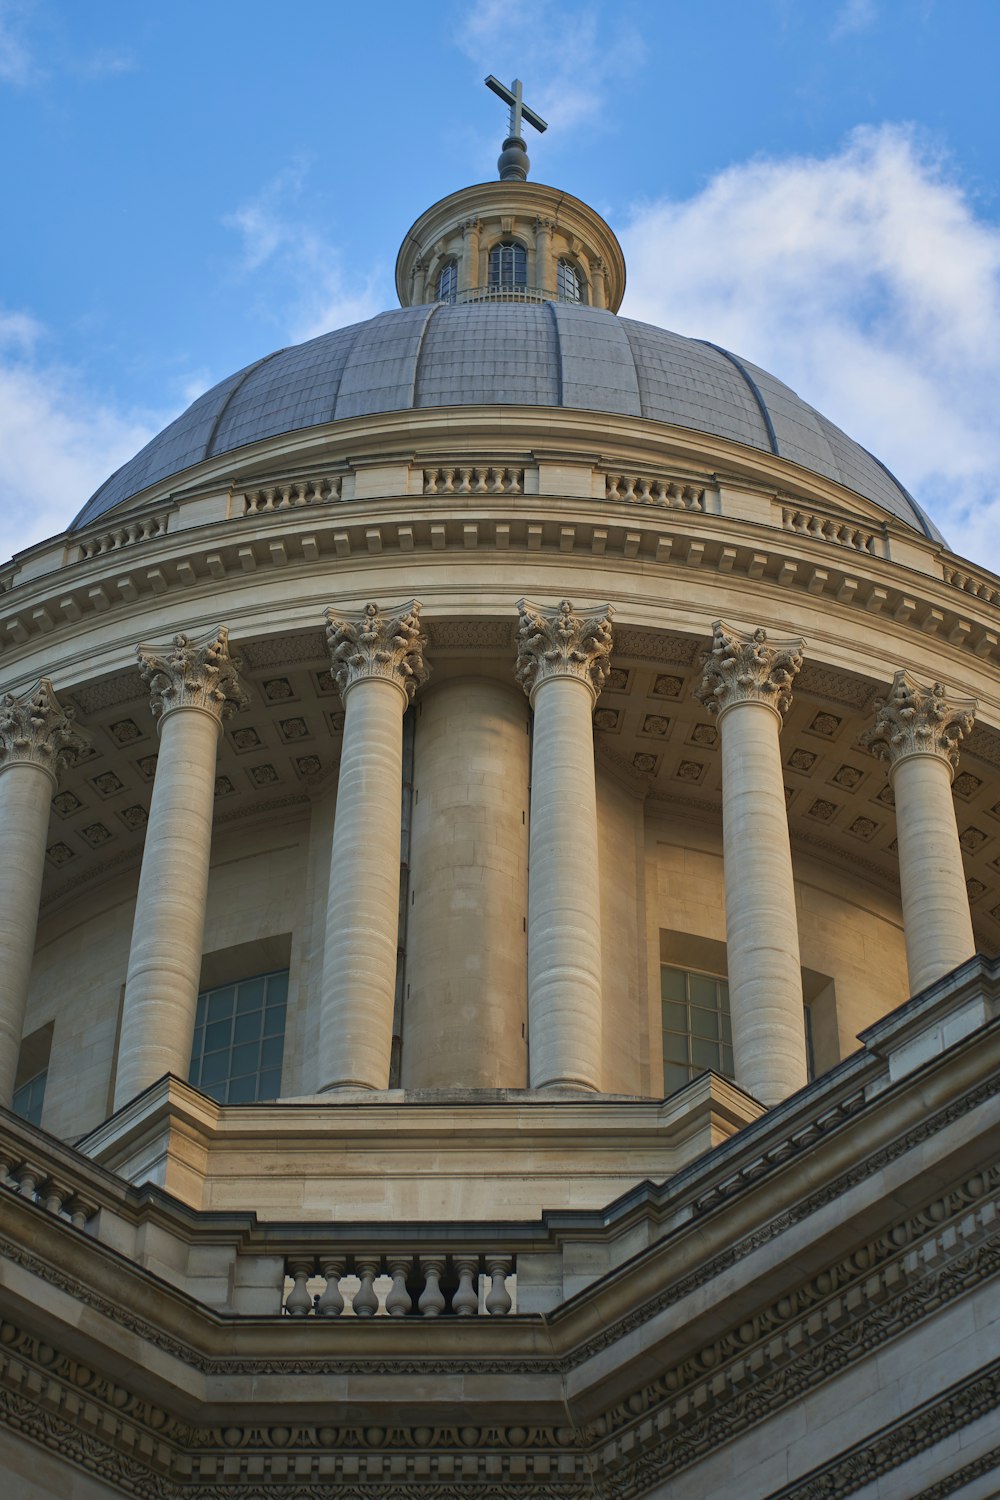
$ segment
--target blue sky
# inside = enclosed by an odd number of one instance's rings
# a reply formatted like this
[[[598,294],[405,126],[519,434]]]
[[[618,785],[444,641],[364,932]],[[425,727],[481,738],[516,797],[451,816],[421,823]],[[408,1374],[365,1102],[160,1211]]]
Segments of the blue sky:
[[[1000,0],[620,0],[616,3],[351,4],[310,0],[0,0],[0,115],[4,209],[0,256],[0,550],[7,554],[61,529],[100,480],[209,384],[267,351],[395,304],[391,272],[402,233],[427,204],[466,183],[492,177],[506,117],[483,83],[486,72],[525,79],[525,96],[551,123],[530,145],[534,177],[562,186],[599,208],[621,237],[630,264],[625,313],[722,343],[768,367],[882,457],[933,513],[957,550],[1000,570]]]

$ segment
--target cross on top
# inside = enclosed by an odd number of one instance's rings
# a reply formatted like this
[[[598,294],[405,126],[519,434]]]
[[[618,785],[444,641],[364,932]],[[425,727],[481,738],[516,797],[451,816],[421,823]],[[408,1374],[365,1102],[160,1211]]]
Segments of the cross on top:
[[[510,90],[493,75],[489,75],[485,80],[486,86],[506,103],[510,106],[510,128],[509,133],[512,138],[521,138],[522,128],[522,119],[525,120],[541,133],[547,129],[547,124],[538,114],[523,103],[522,92],[522,80],[515,79]]]

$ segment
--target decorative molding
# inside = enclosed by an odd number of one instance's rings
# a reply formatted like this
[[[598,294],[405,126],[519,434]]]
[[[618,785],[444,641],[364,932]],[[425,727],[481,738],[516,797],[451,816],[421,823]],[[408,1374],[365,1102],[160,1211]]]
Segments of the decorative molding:
[[[571,601],[563,600],[555,607],[537,606],[522,598],[517,606],[519,612],[518,651],[515,678],[530,698],[542,683],[554,677],[573,677],[585,683],[591,690],[596,701],[608,676],[613,643],[611,621],[614,611],[610,605],[599,606],[597,611],[584,616],[575,613]]]
[[[248,670],[256,671],[271,667],[323,663],[327,657],[326,642],[322,630],[310,630],[296,633],[259,637],[241,644],[240,652]]]
[[[394,682],[403,692],[407,702],[412,702],[417,690],[429,677],[429,669],[423,657],[428,640],[420,625],[420,601],[412,600],[394,616],[383,616],[375,602],[366,603],[362,617],[356,621],[349,621],[339,616],[331,606],[326,613],[327,622],[326,639],[332,662],[331,672],[342,697],[359,681],[375,678]]]
[[[148,695],[146,685],[138,668],[130,667],[124,671],[73,690],[69,697],[81,712],[89,716],[106,709],[138,701],[147,701]]]
[[[428,634],[432,648],[436,651],[446,649],[513,649],[515,640],[515,627],[513,622],[505,620],[479,620],[470,618],[455,620],[439,620],[428,623]]]
[[[932,754],[946,761],[953,775],[959,763],[959,744],[972,730],[977,703],[972,699],[949,700],[942,685],[938,681],[927,687],[922,685],[904,668],[895,673],[887,697],[875,700],[875,723],[860,735],[859,742],[878,758],[887,761],[891,768],[904,758],[916,754]]]
[[[0,770],[22,762],[42,767],[57,781],[60,771],[80,754],[91,750],[93,737],[75,723],[75,710],[71,707],[63,707],[57,698],[50,679],[44,677],[20,697],[8,692],[0,697]]]
[[[703,658],[703,677],[694,690],[695,697],[713,714],[719,714],[738,703],[751,702],[766,704],[783,719],[792,703],[792,682],[802,665],[803,640],[789,640],[768,644],[766,631],[759,627],[748,633],[741,632],[719,620],[713,623],[713,643]]]
[[[868,679],[818,664],[810,660],[805,660],[796,679],[796,692],[827,698],[860,711],[867,709],[877,689],[877,684]]]
[[[615,629],[615,653],[617,658],[642,660],[660,664],[690,665],[694,662],[703,638],[694,636],[678,636],[659,632],[639,630],[633,627],[622,626]]]
[[[173,639],[172,647],[138,646],[139,670],[150,691],[150,707],[155,719],[161,720],[169,713],[180,708],[194,708],[211,713],[221,721],[249,704],[250,699],[241,682],[239,674],[242,662],[229,656],[227,627],[219,626],[196,641],[179,632]]]
[[[80,540],[78,547],[78,560],[85,560],[112,552],[118,552],[125,548],[166,534],[168,530],[170,511],[147,514],[116,528],[85,534]]]

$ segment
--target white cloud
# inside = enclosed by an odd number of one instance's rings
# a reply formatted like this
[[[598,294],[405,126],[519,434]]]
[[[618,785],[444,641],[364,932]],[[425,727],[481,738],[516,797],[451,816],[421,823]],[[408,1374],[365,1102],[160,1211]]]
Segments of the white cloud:
[[[1000,569],[1000,228],[977,216],[974,203],[938,157],[908,129],[886,126],[856,129],[839,152],[826,158],[757,159],[722,171],[688,202],[659,201],[636,208],[622,237],[629,265],[629,287],[623,313],[721,344],[770,370],[881,458],[932,514],[956,551]]]
[[[387,266],[376,264],[365,278],[345,274],[338,248],[315,226],[304,219],[300,204],[308,171],[302,162],[294,164],[263,187],[258,195],[223,218],[224,225],[239,232],[243,246],[239,274],[249,279],[266,273],[266,311],[289,342],[302,341],[341,326],[369,318],[393,302]]]
[[[877,18],[877,8],[874,0],[845,0],[838,9],[831,30],[831,39],[836,40],[868,30],[874,25]]]
[[[119,409],[110,401],[92,393],[77,373],[55,362],[39,358],[35,351],[44,331],[28,314],[0,312],[0,557],[5,558],[63,530],[80,507],[103,480],[131,456],[175,413],[154,414]]]
[[[33,82],[36,76],[36,68],[23,33],[25,13],[25,7],[16,0],[0,0],[0,81],[20,88]]]
[[[622,79],[641,65],[646,51],[638,30],[621,16],[610,20],[593,5],[560,5],[548,0],[481,0],[470,13],[464,10],[456,34],[461,49],[487,73],[494,73],[508,84],[516,75],[525,78],[525,100],[552,125],[563,131],[598,119],[613,89],[620,88]]]

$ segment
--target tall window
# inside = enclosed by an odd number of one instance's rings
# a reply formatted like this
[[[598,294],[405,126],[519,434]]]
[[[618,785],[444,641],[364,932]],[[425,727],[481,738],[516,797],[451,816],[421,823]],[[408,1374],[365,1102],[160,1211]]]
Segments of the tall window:
[[[440,271],[437,282],[437,300],[441,302],[455,303],[457,293],[458,273],[457,263],[454,259],[447,262]]]
[[[488,274],[490,289],[512,289],[527,287],[527,253],[524,246],[512,239],[495,244],[489,253]]]
[[[661,982],[663,1030],[664,1092],[668,1094],[683,1086],[687,1081],[708,1068],[731,1078],[734,1073],[728,985],[725,979],[662,965]]]
[[[276,1098],[280,1092],[288,979],[286,969],[205,991],[199,994],[189,1080],[194,1085],[221,1103],[245,1103]]]
[[[568,261],[564,259],[559,259],[557,267],[557,291],[558,301],[579,303],[582,299],[582,283],[577,269]]]
[[[47,1075],[47,1068],[25,1082],[15,1089],[12,1100],[12,1111],[33,1125],[40,1125]]]

